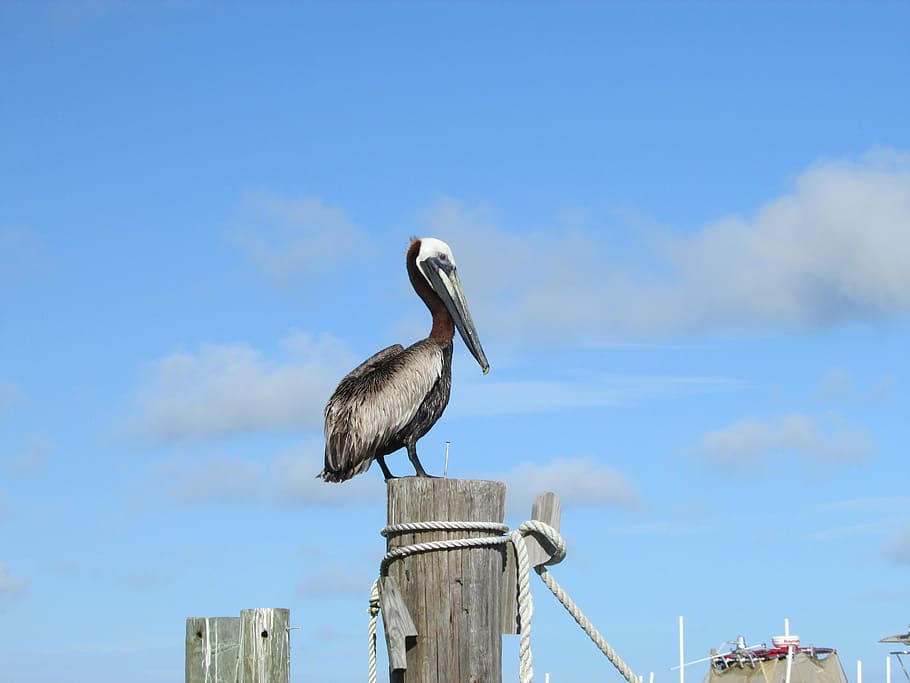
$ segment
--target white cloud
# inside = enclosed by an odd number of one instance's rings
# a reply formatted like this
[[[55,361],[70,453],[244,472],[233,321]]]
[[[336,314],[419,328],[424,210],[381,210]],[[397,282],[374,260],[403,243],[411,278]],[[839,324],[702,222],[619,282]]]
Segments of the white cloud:
[[[261,192],[248,195],[244,203],[243,226],[234,232],[233,237],[261,271],[282,283],[297,277],[318,278],[339,265],[373,251],[372,242],[364,231],[355,226],[343,210],[326,205],[319,198],[306,196],[290,198],[274,193]]]
[[[713,391],[738,386],[737,381],[718,377],[670,376],[605,376],[581,378],[577,380],[497,381],[484,380],[461,382],[453,394],[447,415],[464,416],[539,413],[582,408],[626,406],[662,396],[677,395],[683,393]]]
[[[643,505],[637,490],[618,470],[591,457],[556,458],[546,463],[523,462],[497,478],[507,483],[507,507],[510,514],[529,515],[533,501],[540,492],[552,491],[559,495],[563,505],[587,505],[616,507],[628,510],[639,510]]]
[[[9,565],[0,562],[0,607],[13,601],[23,596],[27,592],[28,583],[28,579],[14,577],[10,571]]]
[[[910,200],[910,155],[878,150],[857,162],[820,162],[797,177],[789,194],[770,200],[751,217],[724,217],[688,235],[651,234],[637,237],[644,243],[629,245],[630,235],[611,241],[609,231],[571,228],[514,233],[502,230],[489,207],[470,209],[448,199],[423,212],[421,219],[452,244],[481,334],[487,329],[508,338],[546,340],[570,338],[581,341],[628,337],[645,337],[731,327],[758,326],[797,328],[905,316],[910,309]]]
[[[329,335],[314,338],[302,332],[296,332],[282,342],[286,357],[283,363],[267,360],[261,352],[246,344],[206,345],[194,353],[178,352],[153,363],[147,383],[138,392],[136,412],[129,424],[130,432],[151,443],[163,443],[289,428],[317,428],[321,426],[323,406],[340,377],[357,363],[344,342]]]
[[[766,460],[781,453],[793,453],[807,456],[820,461],[831,463],[858,461],[868,456],[873,448],[870,437],[861,431],[833,420],[821,423],[815,418],[800,414],[792,414],[772,419],[747,418],[736,422],[726,427],[708,432],[702,436],[695,449],[696,454],[712,465],[745,469],[758,468]]]

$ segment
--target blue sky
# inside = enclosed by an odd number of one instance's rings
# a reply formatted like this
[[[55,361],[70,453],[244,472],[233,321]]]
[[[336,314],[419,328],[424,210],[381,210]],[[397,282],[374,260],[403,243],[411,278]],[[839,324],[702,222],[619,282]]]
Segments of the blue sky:
[[[450,476],[506,481],[509,524],[524,520],[534,493],[553,488],[562,498],[569,555],[553,572],[635,671],[675,681],[677,617],[686,616],[689,659],[741,633],[752,643],[782,632],[785,616],[806,642],[839,648],[851,681],[859,658],[867,680],[883,680],[886,647],[875,642],[909,622],[910,522],[904,464],[910,395],[910,48],[907,3],[136,3],[100,1],[0,5],[0,670],[15,683],[169,681],[182,677],[184,619],[271,605],[291,608],[294,681],[358,681],[366,672],[366,602],[383,552],[384,488],[377,470],[338,487],[320,482],[322,407],[340,377],[376,349],[425,336],[429,318],[407,282],[402,259],[411,235],[437,236],[450,243],[492,371],[486,378],[457,341],[451,406],[418,447],[427,470],[440,474],[446,440],[451,444]],[[619,677],[537,582],[534,668],[557,683]],[[504,678],[516,678],[517,640],[505,639]],[[393,472],[411,469],[402,453],[388,459]]]

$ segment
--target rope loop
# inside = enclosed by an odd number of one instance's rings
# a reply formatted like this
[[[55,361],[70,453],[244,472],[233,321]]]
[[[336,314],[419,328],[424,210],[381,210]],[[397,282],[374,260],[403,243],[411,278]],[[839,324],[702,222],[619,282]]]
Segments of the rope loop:
[[[542,564],[549,565],[559,564],[566,557],[567,547],[565,541],[559,532],[550,525],[540,521],[531,519],[524,522],[519,526],[518,531],[525,535],[533,534],[543,538],[547,543],[555,551],[551,558]]]
[[[518,608],[521,627],[519,650],[519,679],[521,683],[533,683],[533,671],[531,645],[530,641],[533,605],[529,579],[531,567],[525,540],[527,536],[533,535],[547,551],[553,550],[550,559],[534,568],[544,583],[601,651],[629,683],[638,683],[638,678],[631,669],[618,655],[551,575],[544,565],[558,564],[566,557],[566,542],[557,530],[544,522],[534,519],[523,522],[517,529],[510,532],[507,525],[493,522],[441,521],[413,522],[390,525],[381,530],[381,535],[387,539],[398,534],[438,531],[468,531],[493,533],[499,535],[430,541],[398,547],[387,552],[380,565],[380,576],[386,576],[389,565],[396,560],[418,553],[464,548],[492,546],[512,543],[516,551],[518,590]],[[380,582],[378,578],[372,585],[369,607],[370,622],[369,683],[376,683],[376,627],[380,606]]]
[[[500,523],[476,521],[427,521],[425,522],[406,522],[387,526],[380,531],[381,535],[386,538],[395,535],[405,533],[439,531],[489,531],[502,535],[510,531],[507,525]]]

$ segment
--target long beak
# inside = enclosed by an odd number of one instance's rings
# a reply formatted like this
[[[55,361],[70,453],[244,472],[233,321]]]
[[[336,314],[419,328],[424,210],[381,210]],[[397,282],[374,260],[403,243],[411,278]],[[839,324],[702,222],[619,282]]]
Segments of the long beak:
[[[458,275],[451,263],[442,261],[436,258],[432,258],[422,262],[422,268],[435,292],[439,295],[450,314],[464,342],[483,370],[484,375],[488,373],[490,367],[483,350],[470,314]]]

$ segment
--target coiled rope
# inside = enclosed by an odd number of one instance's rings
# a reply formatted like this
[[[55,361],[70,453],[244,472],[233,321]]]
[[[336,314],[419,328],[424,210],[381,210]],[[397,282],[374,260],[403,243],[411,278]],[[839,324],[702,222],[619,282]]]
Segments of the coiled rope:
[[[539,534],[556,550],[554,554],[544,565],[561,563],[566,554],[566,544],[559,532],[551,526],[537,520],[527,520],[510,533],[507,525],[490,522],[463,522],[439,521],[402,523],[385,527],[380,533],[385,537],[405,533],[435,531],[484,531],[509,535],[431,541],[394,548],[384,556],[380,566],[380,576],[385,576],[390,563],[408,556],[419,553],[473,547],[493,546],[511,542],[515,548],[517,563],[518,609],[521,628],[519,648],[519,683],[531,683],[533,679],[532,653],[530,636],[533,611],[533,600],[530,589],[530,566],[525,539],[528,534]],[[544,583],[628,683],[639,683],[639,679],[587,618],[543,564],[534,568]],[[380,578],[372,584],[369,607],[369,683],[376,683],[376,634],[380,603]]]

